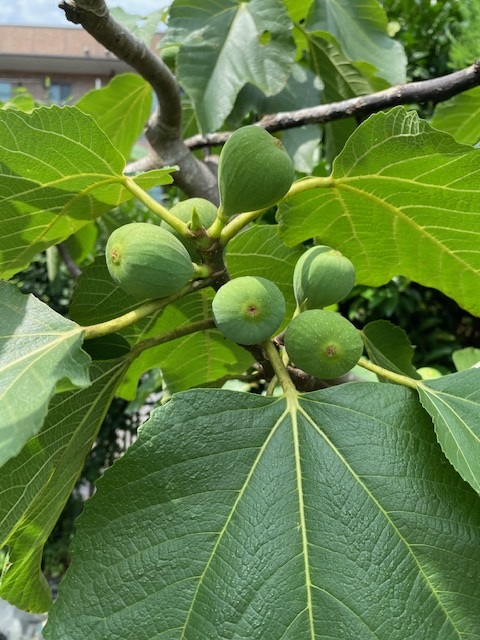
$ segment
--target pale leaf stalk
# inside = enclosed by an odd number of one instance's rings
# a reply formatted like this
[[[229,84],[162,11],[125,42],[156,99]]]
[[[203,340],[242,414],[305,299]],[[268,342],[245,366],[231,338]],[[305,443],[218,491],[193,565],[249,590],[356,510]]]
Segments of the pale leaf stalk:
[[[415,389],[418,387],[417,381],[407,376],[393,372],[373,363],[363,356],[358,362],[358,365],[380,376],[398,384]]]
[[[135,197],[151,211],[174,229],[184,237],[189,238],[192,236],[191,232],[187,224],[178,218],[135,183],[133,179],[128,176],[124,176],[124,185]]]
[[[273,343],[269,340],[268,340],[261,344],[264,349],[268,359],[272,365],[276,376],[285,394],[286,395],[297,394],[296,389],[291,379],[279,353]]]
[[[266,208],[240,214],[230,221],[226,225],[221,232],[219,239],[221,244],[224,246],[234,237],[247,225],[269,209],[264,209]]]
[[[289,198],[304,192],[310,190],[318,188],[330,188],[334,186],[334,180],[330,177],[308,177],[294,182],[289,190],[282,200],[286,200]]]
[[[135,358],[137,357],[146,350],[194,333],[211,329],[215,329],[215,324],[212,318],[209,318],[178,327],[158,336],[154,336],[141,341],[132,348],[132,357]]]
[[[96,324],[82,327],[85,333],[83,338],[90,339],[100,337],[114,333],[126,328],[132,325],[167,306],[169,304],[193,292],[210,284],[210,280],[205,280],[199,282],[189,283],[178,292],[167,297],[150,300],[133,310],[111,320]]]
[[[222,207],[220,206],[218,209],[216,218],[212,224],[207,230],[207,233],[210,238],[217,240],[221,237],[222,232],[224,228],[227,224],[229,219],[228,217],[224,216]]]

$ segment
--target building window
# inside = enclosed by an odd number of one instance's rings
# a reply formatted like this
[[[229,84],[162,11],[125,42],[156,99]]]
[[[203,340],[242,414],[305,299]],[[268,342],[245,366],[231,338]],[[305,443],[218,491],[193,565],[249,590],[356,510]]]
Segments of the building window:
[[[11,97],[12,90],[11,83],[9,82],[0,81],[0,101],[4,102],[10,99]]]
[[[66,102],[71,96],[71,83],[62,83],[52,82],[50,86],[49,93],[50,101],[56,104],[62,104]]]

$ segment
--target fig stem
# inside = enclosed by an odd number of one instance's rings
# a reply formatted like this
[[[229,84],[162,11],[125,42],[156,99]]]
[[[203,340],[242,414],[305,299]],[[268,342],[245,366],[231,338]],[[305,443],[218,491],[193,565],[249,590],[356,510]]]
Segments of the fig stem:
[[[261,209],[243,213],[238,215],[225,226],[222,231],[219,239],[221,244],[224,246],[244,228],[244,227],[257,218],[268,209]]]
[[[221,236],[221,234],[225,226],[228,222],[228,217],[224,216],[222,206],[220,206],[217,211],[217,216],[213,223],[207,230],[207,235],[214,240],[218,240]]]
[[[104,336],[117,332],[162,309],[171,303],[199,289],[211,285],[210,278],[205,280],[189,283],[178,292],[169,296],[148,301],[141,305],[137,308],[120,316],[104,322],[82,327],[85,333],[83,339],[90,339]]]
[[[291,379],[279,353],[272,341],[268,340],[261,344],[274,370],[276,376],[286,396],[287,395],[297,395],[296,389]]]
[[[274,376],[268,384],[268,386],[266,392],[266,396],[269,397],[273,396],[274,391],[278,383],[278,379],[276,375],[274,375]]]
[[[330,177],[307,177],[294,182],[287,193],[281,200],[285,200],[291,197],[312,189],[321,188],[332,188],[335,184],[334,180]]]
[[[202,320],[178,327],[160,335],[148,338],[136,344],[132,349],[132,357],[135,358],[137,357],[146,350],[174,340],[194,333],[211,329],[215,329],[215,324],[212,318]]]
[[[133,179],[128,176],[124,176],[123,183],[126,189],[148,208],[152,212],[177,231],[183,237],[189,238],[193,235],[187,224],[178,218],[135,183]]]
[[[224,246],[243,228],[270,208],[270,207],[242,213],[226,224],[221,232],[219,237],[220,243]],[[321,188],[332,187],[334,183],[332,179],[328,177],[314,177],[297,181],[293,184],[288,192],[279,202],[304,191],[316,188]],[[213,237],[218,237],[212,235],[211,230],[209,230],[209,234]]]
[[[415,389],[417,389],[417,381],[405,375],[398,374],[373,363],[366,358],[362,356],[358,361],[358,365],[380,376],[399,384]]]

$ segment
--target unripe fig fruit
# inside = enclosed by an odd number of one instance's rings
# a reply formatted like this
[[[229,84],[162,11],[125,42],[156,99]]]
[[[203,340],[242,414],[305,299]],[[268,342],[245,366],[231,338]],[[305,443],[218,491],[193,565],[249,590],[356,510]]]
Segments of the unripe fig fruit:
[[[202,198],[191,198],[179,202],[170,209],[170,213],[174,214],[177,218],[186,223],[191,223],[194,210],[196,213],[196,218],[200,220],[201,226],[208,228],[212,225],[217,215],[217,207],[211,202]],[[161,226],[169,231],[180,240],[187,250],[192,260],[196,262],[200,260],[193,240],[182,236],[167,223],[163,222]]]
[[[220,154],[218,175],[220,199],[223,214],[227,217],[244,212],[267,208],[279,201],[288,191],[293,181],[294,175],[294,168],[291,159],[280,141],[261,128],[253,125],[249,125],[236,130],[225,144]]]
[[[355,268],[349,259],[330,247],[321,245],[312,247],[301,256],[295,267],[293,279],[295,297],[299,307],[305,303],[305,307],[309,309],[317,309],[337,303],[349,294],[355,283]]]
[[[285,301],[282,293],[274,283],[264,278],[249,276],[244,276],[229,281],[218,290],[212,302],[212,309],[215,323],[224,336],[240,344],[249,345],[263,342],[272,336],[282,323],[285,313]]]
[[[182,243],[165,229],[155,225],[146,223],[131,223],[120,227],[111,234],[106,244],[106,263],[112,279],[125,291],[138,299],[151,298],[161,298],[177,292],[194,276],[195,270],[189,255]]]
[[[363,352],[363,342],[359,332],[347,319],[333,311],[316,309],[303,312],[294,318],[287,329],[284,338],[284,343],[289,357],[294,364],[305,372],[318,378],[329,379],[336,378],[345,374],[356,365]]]

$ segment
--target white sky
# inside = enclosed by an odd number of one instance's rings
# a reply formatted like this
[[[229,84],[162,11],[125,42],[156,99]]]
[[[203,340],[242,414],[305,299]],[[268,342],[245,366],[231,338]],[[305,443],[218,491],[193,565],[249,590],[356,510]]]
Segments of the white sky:
[[[58,8],[59,0],[0,0],[0,24],[25,24],[41,26],[74,26],[66,20],[63,10]],[[171,4],[171,0],[130,0],[106,0],[108,7],[121,6],[125,11],[139,15],[143,15],[162,8]]]

